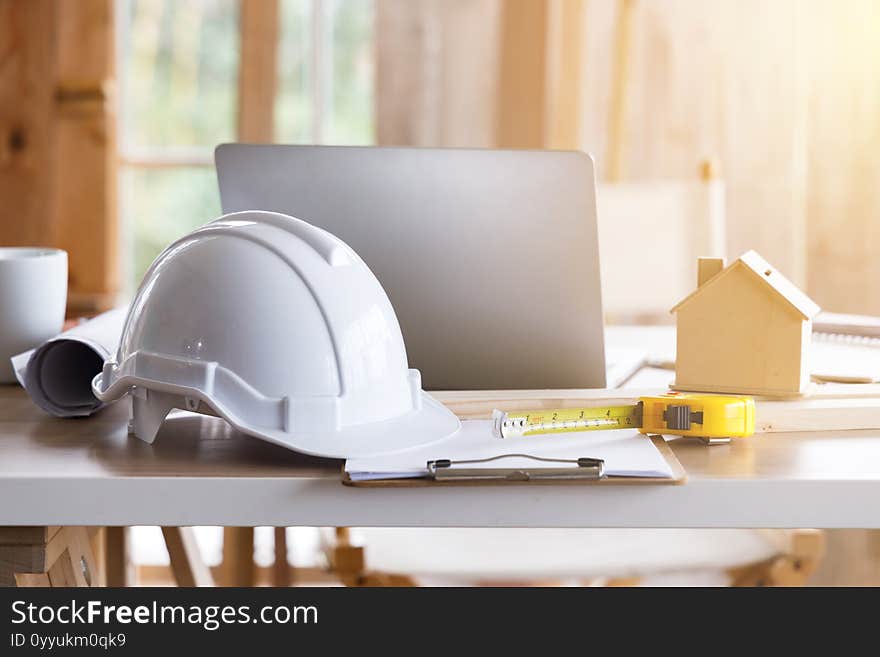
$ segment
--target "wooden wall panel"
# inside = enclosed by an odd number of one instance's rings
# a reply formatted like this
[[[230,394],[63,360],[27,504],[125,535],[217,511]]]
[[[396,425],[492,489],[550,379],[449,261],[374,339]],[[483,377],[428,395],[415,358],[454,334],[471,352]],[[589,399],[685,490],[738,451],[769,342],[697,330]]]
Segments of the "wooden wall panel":
[[[632,1],[631,49],[624,91],[626,98],[622,132],[621,180],[694,179],[701,159],[714,156],[721,162],[721,176],[727,183],[728,244],[731,256],[753,247],[796,281],[805,281],[803,186],[802,166],[796,160],[801,154],[803,137],[801,107],[806,94],[796,56],[799,46],[796,30],[796,0],[778,0],[769,4],[758,0],[715,0],[709,3],[695,3],[690,0],[665,0],[661,3]],[[583,146],[596,155],[600,178],[607,173],[614,66],[612,57],[617,18],[624,1],[596,0],[587,4],[587,30]]]
[[[803,45],[798,30],[798,0],[720,0],[699,4],[688,0],[608,0],[507,3],[489,13],[487,0],[424,1],[378,0],[379,113],[379,143],[429,145],[580,146],[596,155],[600,177],[608,172],[616,40],[621,32],[617,14],[626,3],[632,9],[623,93],[619,180],[697,179],[699,163],[706,157],[716,157],[728,187],[728,243],[731,256],[754,247],[796,282],[806,283],[804,100],[806,96],[803,68],[797,55]],[[572,128],[558,109],[580,108],[580,127]],[[494,123],[486,124],[493,85],[484,82],[495,69]],[[582,77],[575,94],[562,79],[572,74]],[[582,35],[569,26],[577,12],[584,14]],[[494,20],[496,60],[487,54]],[[561,66],[560,57],[579,56],[578,66]],[[445,75],[455,61],[465,62],[457,76]],[[469,111],[450,115],[443,108],[458,104]],[[478,35],[474,18],[480,11],[482,28]]]
[[[880,157],[880,47],[876,34],[880,21],[880,5],[874,0],[713,0],[707,3],[690,0],[587,0],[584,13],[580,90],[563,102],[580,108],[579,145],[596,156],[600,178],[610,177],[611,143],[618,144],[620,181],[694,180],[701,160],[715,158],[727,187],[727,245],[730,258],[753,247],[809,292],[825,309],[880,314],[880,197]],[[567,145],[572,127],[562,128],[568,137],[553,137],[552,105],[567,88],[558,82],[561,31],[552,18],[568,0],[552,0],[529,7],[487,0],[421,1],[378,0],[379,87],[377,99],[380,143],[426,145]],[[548,21],[546,51],[532,38],[502,39],[514,10],[541,14]],[[611,119],[617,75],[615,46],[620,34],[619,11],[630,6],[629,41],[622,84],[622,119],[616,131]],[[547,55],[544,81],[536,71],[534,51]],[[535,33],[536,21],[519,21],[519,32]],[[551,128],[540,136],[537,118],[543,115]],[[519,57],[525,63],[508,70],[502,65]]]
[[[547,61],[548,89],[545,141],[547,147],[557,149],[577,149],[581,142],[581,120],[584,91],[581,81],[583,77],[585,16],[586,0],[555,0],[549,5],[548,26]]]
[[[118,286],[118,243],[116,193],[115,96],[113,86],[113,0],[0,0],[0,197],[0,244],[55,246],[69,251],[69,311],[93,312],[113,304]]]
[[[88,313],[106,309],[114,305],[119,287],[117,185],[116,113],[113,0],[57,0],[57,37],[54,82],[53,126],[54,136],[52,152],[56,169],[53,183],[51,223],[57,233],[57,244],[69,252],[69,308]]]
[[[55,243],[49,226],[50,206],[50,116],[52,109],[52,87],[45,82],[52,75],[54,63],[54,36],[53,31],[55,7],[53,0],[36,0],[26,3],[15,0],[0,0],[0,200],[0,247]]]
[[[880,314],[880,156],[880,23],[880,4],[874,0],[848,0],[844,2],[810,2],[811,13],[806,17],[807,49],[810,78],[808,125],[808,224],[809,290],[819,304],[828,310]]]
[[[880,20],[880,5],[872,0],[826,2],[819,0],[714,0],[710,3],[670,0],[659,3],[633,0],[634,20],[623,143],[624,179],[639,180],[691,176],[700,157],[718,157],[728,189],[727,204],[729,256],[753,247],[801,285],[827,310],[880,314],[880,190],[880,158],[880,49],[876,36]],[[584,147],[596,154],[601,175],[606,172],[609,147],[614,26],[622,0],[595,0],[588,3],[583,118]]]
[[[390,145],[484,147],[493,145],[495,132],[499,17],[502,0],[376,0],[377,94],[377,139],[379,144]]]

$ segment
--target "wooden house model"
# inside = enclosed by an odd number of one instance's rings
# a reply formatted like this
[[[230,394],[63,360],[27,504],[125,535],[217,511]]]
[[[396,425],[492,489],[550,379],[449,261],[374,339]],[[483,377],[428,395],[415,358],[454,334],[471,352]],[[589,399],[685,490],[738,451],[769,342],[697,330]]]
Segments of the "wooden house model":
[[[813,318],[820,308],[805,294],[754,251],[749,251],[726,267],[721,258],[700,258],[698,264],[698,288],[670,310],[676,315],[677,331],[676,377],[673,388],[680,390],[780,396],[798,395],[806,392],[810,373],[808,360]]]

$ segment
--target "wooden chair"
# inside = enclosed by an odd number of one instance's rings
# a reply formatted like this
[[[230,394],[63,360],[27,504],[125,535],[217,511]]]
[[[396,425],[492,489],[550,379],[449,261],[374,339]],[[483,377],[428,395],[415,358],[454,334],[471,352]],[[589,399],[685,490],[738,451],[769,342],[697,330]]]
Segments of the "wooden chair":
[[[817,567],[824,549],[824,534],[816,530],[746,530],[720,529],[690,530],[660,529],[651,530],[509,529],[419,529],[371,528],[356,530],[325,530],[327,563],[332,572],[347,586],[415,586],[421,584],[542,585],[581,584],[614,586],[680,582],[696,584],[747,586],[803,586]]]
[[[193,587],[214,586],[215,582],[212,573],[202,558],[196,538],[191,527],[172,527],[162,526],[162,532],[166,547],[168,551],[171,568],[177,585],[184,587]]]

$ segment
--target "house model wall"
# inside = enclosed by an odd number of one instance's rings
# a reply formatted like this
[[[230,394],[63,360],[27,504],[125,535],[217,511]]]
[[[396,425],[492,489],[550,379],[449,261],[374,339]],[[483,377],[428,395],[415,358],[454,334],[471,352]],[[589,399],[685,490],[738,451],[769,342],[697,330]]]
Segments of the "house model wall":
[[[819,306],[754,251],[749,251],[725,268],[721,259],[700,259],[698,288],[671,310],[676,315],[677,333],[676,378],[673,388],[680,390],[782,396],[802,394],[810,383],[808,358],[812,331],[812,319],[819,311]]]

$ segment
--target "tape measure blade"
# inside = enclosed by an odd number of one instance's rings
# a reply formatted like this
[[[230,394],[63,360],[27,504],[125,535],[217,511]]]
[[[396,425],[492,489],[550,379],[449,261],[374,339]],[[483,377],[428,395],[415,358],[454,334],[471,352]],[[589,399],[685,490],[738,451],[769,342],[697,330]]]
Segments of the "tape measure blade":
[[[523,436],[559,433],[609,430],[627,428],[636,428],[640,426],[638,405],[539,410],[522,413],[510,413],[508,419],[517,423],[518,434]]]

